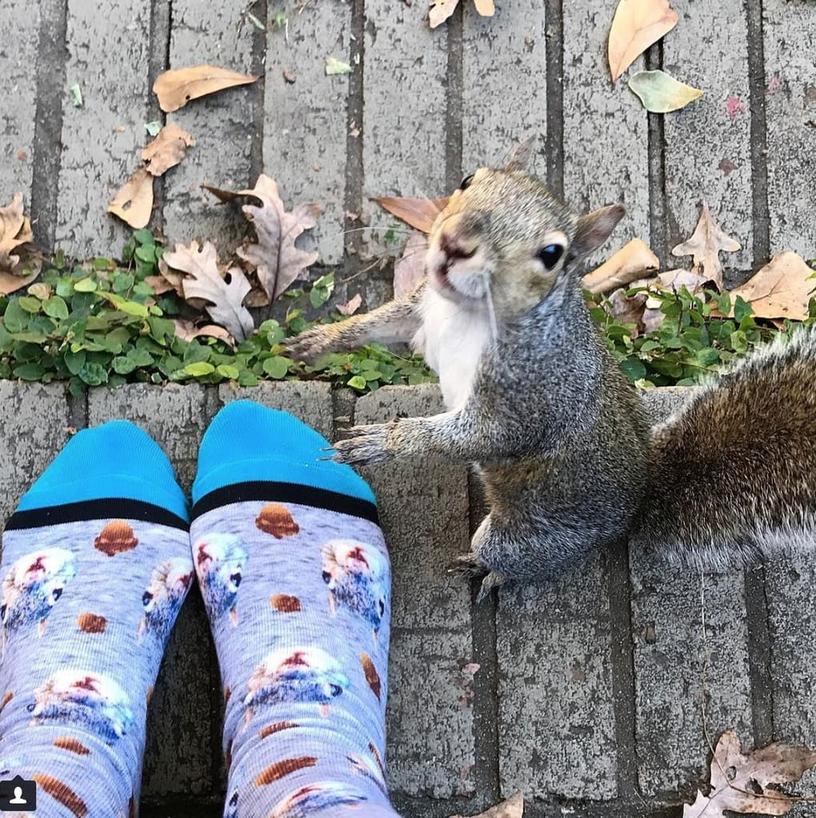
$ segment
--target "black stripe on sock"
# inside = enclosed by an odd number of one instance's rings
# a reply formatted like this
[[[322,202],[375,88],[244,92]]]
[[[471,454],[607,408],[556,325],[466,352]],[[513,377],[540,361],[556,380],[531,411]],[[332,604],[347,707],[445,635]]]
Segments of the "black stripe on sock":
[[[88,500],[42,508],[16,511],[5,525],[5,531],[27,529],[81,521],[112,519],[138,520],[183,530],[189,530],[189,523],[172,512],[159,506],[139,500],[119,498],[107,498],[103,499]]]
[[[378,525],[379,519],[376,505],[368,501],[332,491],[305,485],[273,481],[249,481],[222,487],[206,494],[192,506],[192,520],[214,509],[234,503],[249,501],[275,501],[310,506],[366,519]]]

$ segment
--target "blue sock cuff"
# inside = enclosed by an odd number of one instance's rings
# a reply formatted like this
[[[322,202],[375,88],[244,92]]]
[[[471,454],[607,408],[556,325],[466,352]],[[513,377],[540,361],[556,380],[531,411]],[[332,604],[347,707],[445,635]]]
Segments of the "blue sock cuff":
[[[82,430],[72,437],[45,471],[21,499],[18,510],[24,511],[98,499],[129,499],[153,504],[169,511],[185,520],[189,519],[186,497],[177,483],[173,469],[166,455],[156,442],[135,424],[122,420],[114,420],[92,428]]]
[[[243,400],[230,403],[215,416],[205,434],[199,450],[198,473],[192,489],[193,502],[218,489],[239,483],[259,481],[284,482],[328,490],[374,503],[376,498],[367,483],[351,467],[328,460],[330,444],[323,436],[289,413],[269,408],[252,401]]]

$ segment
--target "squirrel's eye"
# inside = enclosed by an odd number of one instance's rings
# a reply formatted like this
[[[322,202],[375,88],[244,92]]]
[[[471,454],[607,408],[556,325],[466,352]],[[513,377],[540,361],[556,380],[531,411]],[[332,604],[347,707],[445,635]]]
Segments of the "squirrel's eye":
[[[552,270],[561,258],[564,252],[564,247],[559,244],[548,244],[537,252],[537,257],[547,270]]]
[[[474,178],[475,174],[470,174],[462,179],[459,188],[461,190],[465,190],[469,187],[472,182]]]

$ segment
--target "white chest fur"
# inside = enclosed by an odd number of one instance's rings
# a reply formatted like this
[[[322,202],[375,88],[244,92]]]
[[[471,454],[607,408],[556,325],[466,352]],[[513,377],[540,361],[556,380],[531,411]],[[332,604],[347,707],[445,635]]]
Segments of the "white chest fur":
[[[486,306],[481,301],[473,307],[450,301],[428,286],[424,294],[421,308],[423,324],[413,341],[414,349],[425,358],[428,365],[438,374],[446,409],[451,410],[461,407],[470,395],[476,371],[484,349],[490,338],[490,321]]]

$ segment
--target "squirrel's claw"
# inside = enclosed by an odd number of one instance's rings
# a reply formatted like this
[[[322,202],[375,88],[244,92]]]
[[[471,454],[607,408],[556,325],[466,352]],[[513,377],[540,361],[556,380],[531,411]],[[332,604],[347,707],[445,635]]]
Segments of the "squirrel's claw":
[[[334,444],[335,453],[333,459],[337,462],[353,465],[365,465],[380,462],[389,459],[391,455],[387,448],[387,443],[389,428],[389,424],[372,424],[363,426],[354,427],[349,430],[350,437]]]
[[[491,570],[473,553],[468,553],[458,557],[448,568],[449,572],[459,573],[471,580],[482,579],[481,586],[476,599],[476,604],[480,604],[486,600],[494,589],[502,586],[506,583],[506,579],[503,575]]]

